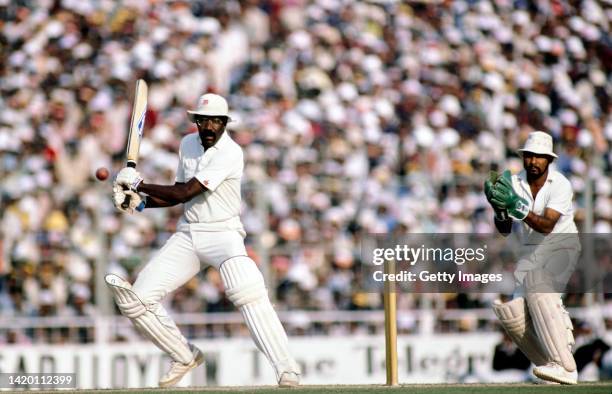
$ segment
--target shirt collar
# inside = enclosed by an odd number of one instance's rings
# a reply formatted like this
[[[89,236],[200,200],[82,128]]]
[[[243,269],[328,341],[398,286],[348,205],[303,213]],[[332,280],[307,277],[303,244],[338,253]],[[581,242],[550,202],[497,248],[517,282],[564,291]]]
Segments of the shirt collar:
[[[221,149],[226,146],[229,142],[230,138],[226,129],[220,138],[215,145],[218,149]]]
[[[221,150],[222,149],[228,144],[231,139],[228,134],[227,130],[224,131],[224,132],[216,143],[211,147],[205,150],[205,152],[206,152],[212,149],[217,149]]]

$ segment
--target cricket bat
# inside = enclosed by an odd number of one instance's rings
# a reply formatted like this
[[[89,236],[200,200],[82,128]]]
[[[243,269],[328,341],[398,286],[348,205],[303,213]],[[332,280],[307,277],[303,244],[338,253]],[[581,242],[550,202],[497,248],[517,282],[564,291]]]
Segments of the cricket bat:
[[[132,110],[126,150],[126,166],[129,167],[135,168],[138,162],[139,150],[142,137],[146,118],[148,89],[147,83],[140,78],[136,83],[135,93]],[[129,205],[129,198],[128,196],[122,204],[122,207],[127,208]]]

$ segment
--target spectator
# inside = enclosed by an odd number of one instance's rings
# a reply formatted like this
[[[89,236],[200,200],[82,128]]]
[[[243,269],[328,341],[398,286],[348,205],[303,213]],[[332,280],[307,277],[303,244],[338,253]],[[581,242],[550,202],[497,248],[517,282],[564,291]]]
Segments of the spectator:
[[[181,108],[192,107],[200,93],[213,90],[229,97],[237,120],[230,133],[246,150],[244,217],[251,249],[256,252],[258,239],[269,253],[281,308],[338,309],[381,307],[380,298],[352,294],[361,240],[369,233],[452,232],[492,232],[489,209],[479,188],[489,168],[519,168],[514,153],[531,130],[546,128],[562,146],[558,166],[576,190],[577,220],[582,227],[586,220],[586,176],[598,180],[593,191],[593,232],[609,233],[612,227],[610,63],[610,12],[594,1],[554,3],[544,2],[456,1],[439,4],[392,2],[304,1],[154,2],[39,1],[35,7],[21,0],[0,5],[0,60],[2,71],[0,81],[0,276],[20,283],[0,288],[2,315],[55,315],[69,310],[82,314],[81,298],[68,294],[74,284],[89,286],[94,261],[101,257],[128,274],[135,272],[167,238],[180,213],[176,209],[124,217],[113,210],[107,184],[96,183],[92,176],[97,167],[121,168],[133,80],[143,77],[150,83],[149,108],[139,170],[155,183],[172,183],[181,136],[192,131]],[[176,297],[197,297],[185,309],[224,310],[217,286],[194,284],[188,294],[177,293]]]

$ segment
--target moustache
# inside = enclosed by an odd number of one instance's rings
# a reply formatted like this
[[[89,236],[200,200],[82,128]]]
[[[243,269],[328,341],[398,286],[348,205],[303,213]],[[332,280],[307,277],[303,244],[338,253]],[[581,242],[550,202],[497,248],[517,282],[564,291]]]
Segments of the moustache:
[[[204,130],[199,133],[201,137],[216,137],[216,134],[211,130]]]

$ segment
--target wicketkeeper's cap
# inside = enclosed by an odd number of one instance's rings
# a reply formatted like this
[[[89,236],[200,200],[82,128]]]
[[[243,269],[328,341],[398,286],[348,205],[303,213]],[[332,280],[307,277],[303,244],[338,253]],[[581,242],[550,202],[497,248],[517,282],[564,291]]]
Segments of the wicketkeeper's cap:
[[[229,116],[228,107],[227,101],[222,96],[212,93],[208,93],[201,96],[198,100],[198,107],[194,110],[187,110],[189,119],[193,122],[195,121],[195,116],[201,115],[204,116],[224,116],[228,118],[228,121],[231,120]]]
[[[519,152],[529,152],[537,154],[547,155],[555,158],[559,157],[553,152],[553,141],[552,136],[544,132],[540,131],[536,131],[529,134],[524,146]]]

